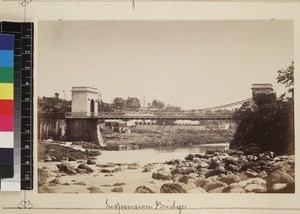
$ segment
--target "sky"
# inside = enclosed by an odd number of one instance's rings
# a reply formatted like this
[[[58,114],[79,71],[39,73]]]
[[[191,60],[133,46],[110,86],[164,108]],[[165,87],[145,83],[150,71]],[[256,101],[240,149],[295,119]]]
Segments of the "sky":
[[[186,110],[217,106],[243,100],[251,97],[251,87],[253,83],[271,83],[278,96],[287,90],[276,82],[277,70],[287,68],[294,59],[294,41],[293,22],[286,20],[279,21],[275,20],[264,20],[240,21],[40,21],[38,31],[37,90],[37,96],[53,96],[57,92],[62,98],[71,99],[71,88],[75,86],[93,86],[98,88],[103,102],[110,102],[116,97],[136,97],[149,103],[154,99],[159,99],[165,103],[181,107]]]

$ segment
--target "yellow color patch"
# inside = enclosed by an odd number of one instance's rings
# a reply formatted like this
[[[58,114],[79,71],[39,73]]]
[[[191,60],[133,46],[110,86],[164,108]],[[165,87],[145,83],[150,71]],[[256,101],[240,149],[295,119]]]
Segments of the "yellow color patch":
[[[9,83],[0,83],[0,99],[5,99],[12,100],[14,97],[14,91],[13,84]]]

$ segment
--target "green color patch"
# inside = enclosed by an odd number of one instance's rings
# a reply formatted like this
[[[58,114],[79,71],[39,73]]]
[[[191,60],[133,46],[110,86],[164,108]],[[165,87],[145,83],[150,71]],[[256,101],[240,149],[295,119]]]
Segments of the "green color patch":
[[[12,83],[14,82],[13,73],[13,68],[7,67],[0,67],[0,83]]]

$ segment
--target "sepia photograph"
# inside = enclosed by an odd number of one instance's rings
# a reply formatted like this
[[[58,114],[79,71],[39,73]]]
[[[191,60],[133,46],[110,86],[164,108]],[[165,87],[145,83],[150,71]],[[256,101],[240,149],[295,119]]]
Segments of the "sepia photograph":
[[[290,20],[251,20],[161,21],[67,21],[38,21],[38,71],[36,75],[37,117],[37,176],[39,193],[185,193],[189,194],[220,193],[291,193],[295,193],[295,145],[294,116],[294,23]]]

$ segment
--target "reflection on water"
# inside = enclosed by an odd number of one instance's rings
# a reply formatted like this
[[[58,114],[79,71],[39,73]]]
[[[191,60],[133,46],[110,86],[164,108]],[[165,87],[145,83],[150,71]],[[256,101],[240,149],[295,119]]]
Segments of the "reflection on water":
[[[107,163],[111,162],[116,163],[129,163],[138,162],[141,164],[160,162],[168,161],[174,159],[182,159],[189,154],[204,153],[209,149],[213,149],[216,151],[224,151],[229,149],[229,144],[226,143],[222,144],[207,144],[190,146],[182,148],[169,147],[157,148],[150,148],[138,150],[114,151],[102,151],[102,155],[98,156],[98,163]]]

